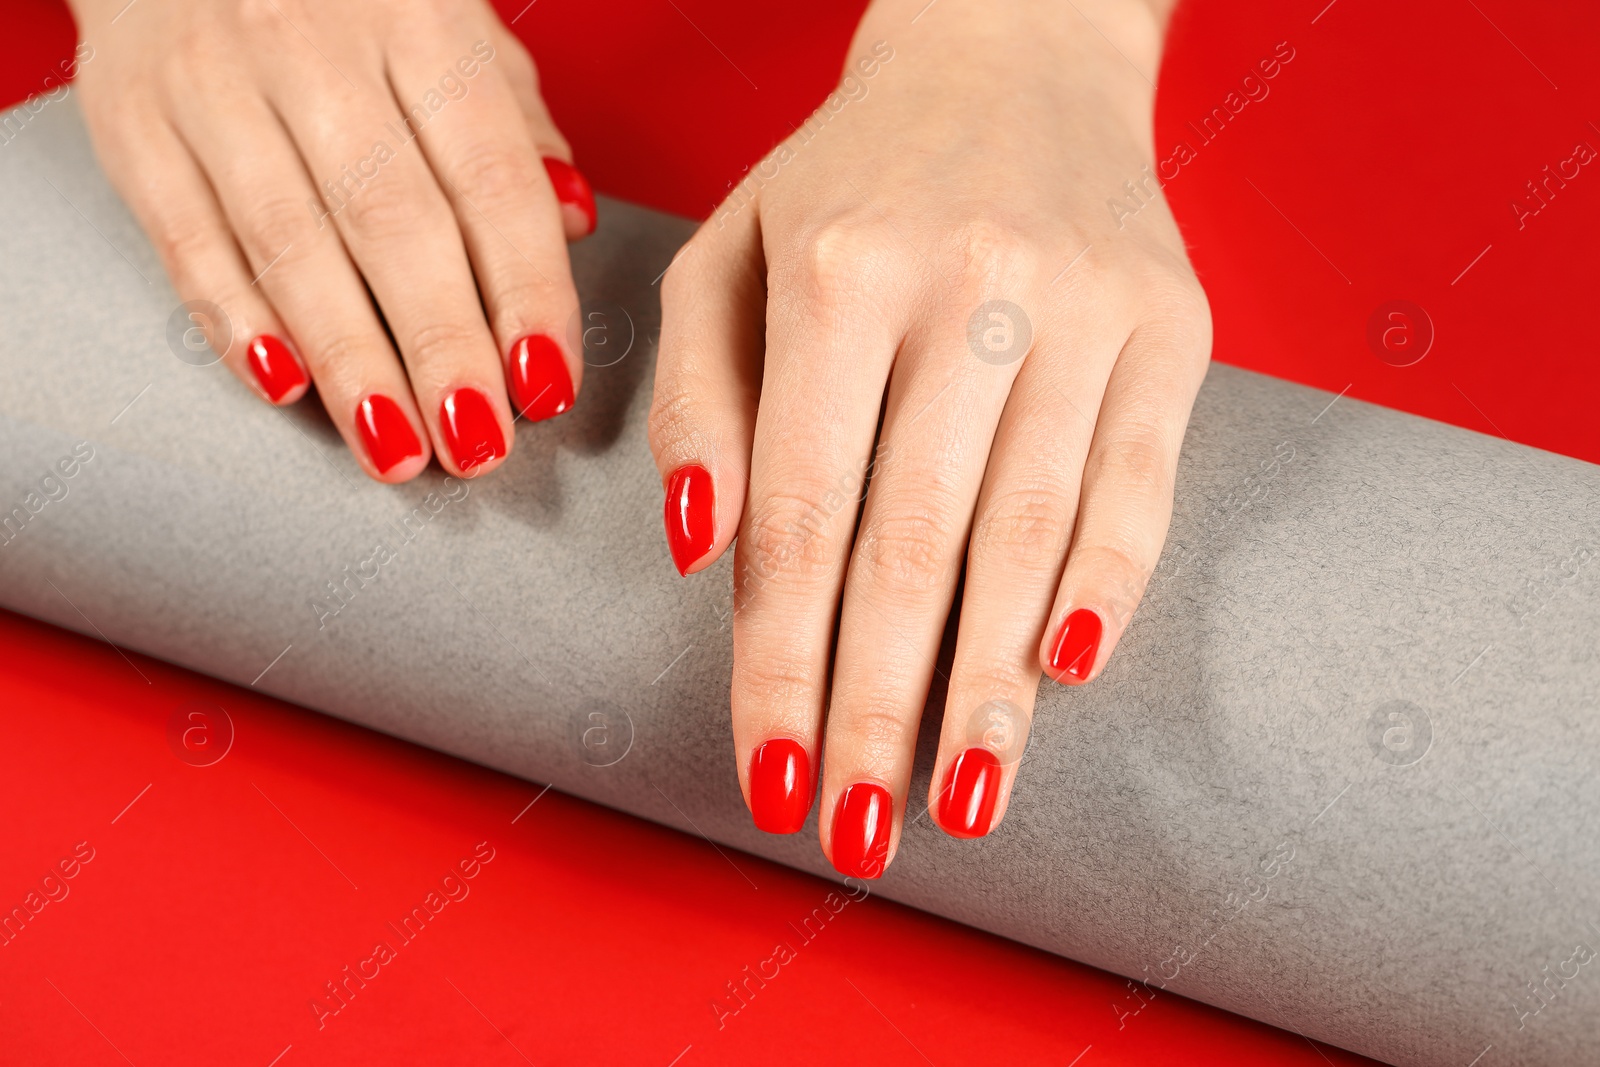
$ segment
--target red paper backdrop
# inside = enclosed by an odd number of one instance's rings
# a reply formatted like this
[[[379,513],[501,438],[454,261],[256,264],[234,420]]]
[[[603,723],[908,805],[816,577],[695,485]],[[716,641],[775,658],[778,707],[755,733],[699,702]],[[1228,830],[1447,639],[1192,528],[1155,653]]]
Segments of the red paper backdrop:
[[[0,712],[7,726],[0,764],[0,909],[16,907],[82,841],[95,854],[0,954],[0,1063],[674,1063],[1083,1063],[1324,1063],[1306,1041],[1167,996],[1117,1023],[1136,1004],[1121,980],[875,899],[852,904],[720,1030],[710,1002],[828,893],[823,882],[553,793],[532,786],[31,622],[0,613]],[[1486,0],[1193,3],[1179,13],[1161,83],[1157,143],[1165,154],[1282,41],[1296,56],[1167,186],[1217,318],[1217,358],[1594,461],[1600,439],[1590,408],[1597,381],[1585,301],[1593,283],[1600,180],[1585,168],[1520,227],[1510,204],[1584,140],[1598,148],[1594,11]],[[716,0],[542,0],[516,21],[539,61],[549,101],[588,174],[602,191],[687,214],[705,214],[732,180],[804,116],[831,85],[860,2],[783,7]],[[454,901],[319,1030],[309,1001],[352,966],[482,840],[496,852]],[[72,23],[55,2],[11,0],[0,45],[0,103],[35,93],[72,47]],[[236,736],[215,766],[185,764],[168,738],[172,716],[198,698],[226,709]],[[1368,342],[1369,320],[1392,299],[1424,309],[1435,338],[1421,362],[1397,368]]]

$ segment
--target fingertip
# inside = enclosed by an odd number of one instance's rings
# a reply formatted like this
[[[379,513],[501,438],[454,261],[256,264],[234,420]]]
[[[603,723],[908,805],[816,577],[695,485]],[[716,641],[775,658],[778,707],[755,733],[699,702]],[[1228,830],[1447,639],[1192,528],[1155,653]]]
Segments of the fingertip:
[[[701,463],[690,461],[677,466],[668,478],[663,510],[663,518],[669,549],[675,566],[681,576],[687,576],[705,568],[715,561],[716,495],[713,476]]]
[[[553,156],[543,156],[542,160],[561,209],[564,228],[568,241],[578,240],[594,232],[597,225],[597,210],[592,188],[584,175],[572,164]]]
[[[748,775],[748,806],[757,829],[768,833],[786,835],[796,833],[803,829],[812,805],[815,781],[808,752],[801,742],[789,737],[773,737],[758,745],[751,754]]]
[[[893,858],[892,839],[894,804],[892,795],[885,786],[873,781],[857,781],[846,787],[836,802],[831,831],[825,850],[831,864],[842,875],[870,880],[881,878]]]
[[[502,427],[502,414],[483,391],[470,386],[461,386],[447,393],[440,402],[438,418],[443,447],[439,449],[440,464],[453,474],[465,478],[478,478],[498,467],[510,454],[512,439]]]
[[[405,409],[391,397],[377,392],[365,396],[356,406],[353,419],[362,448],[358,455],[368,476],[379,483],[396,484],[412,480],[427,467],[431,456],[424,433],[420,433]]]
[[[292,406],[302,399],[310,390],[310,383],[305,383],[288,390],[280,396],[275,398],[262,391],[263,398],[274,407],[288,407]]]
[[[995,753],[983,746],[973,746],[960,751],[945,770],[944,782],[935,800],[933,814],[937,825],[950,836],[961,839],[974,839],[986,836],[997,824],[998,805],[1004,769]]]
[[[405,460],[385,471],[368,470],[369,477],[381,484],[401,484],[413,480],[427,468],[430,456],[423,454]]]
[[[1052,639],[1041,650],[1041,666],[1045,673],[1059,684],[1071,686],[1084,684],[1096,678],[1104,629],[1100,615],[1091,609],[1079,607],[1064,618]]]
[[[564,236],[569,243],[576,243],[592,235],[596,227],[597,219],[575,204],[562,203],[560,207]]]
[[[531,423],[543,421],[570,410],[576,402],[577,380],[561,346],[546,333],[524,335],[514,343],[509,354],[507,375],[510,398],[514,412]]]
[[[246,361],[258,393],[275,406],[284,406],[295,403],[309,391],[311,380],[304,363],[288,344],[279,338],[269,334],[260,334],[246,345]]]

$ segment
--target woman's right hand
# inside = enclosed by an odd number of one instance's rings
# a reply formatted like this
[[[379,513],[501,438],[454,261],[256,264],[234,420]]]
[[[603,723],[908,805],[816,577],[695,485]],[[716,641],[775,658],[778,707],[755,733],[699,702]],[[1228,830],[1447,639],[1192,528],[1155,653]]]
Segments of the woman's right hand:
[[[447,472],[470,477],[493,469],[510,451],[515,414],[540,421],[572,406],[583,364],[566,339],[578,306],[565,243],[593,230],[595,202],[540,97],[532,59],[482,0],[72,0],[81,35],[78,83],[87,124],[105,170],[152,240],[182,300],[212,302],[222,315],[191,315],[229,368],[265,401],[290,404],[315,383],[330,417],[367,473],[382,482],[402,482],[420,473],[435,450]]]

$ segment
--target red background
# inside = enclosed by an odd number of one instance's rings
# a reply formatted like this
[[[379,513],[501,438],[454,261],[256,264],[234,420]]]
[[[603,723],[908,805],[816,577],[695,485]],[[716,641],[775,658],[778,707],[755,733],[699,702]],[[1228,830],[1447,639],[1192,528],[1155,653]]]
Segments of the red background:
[[[0,612],[0,711],[7,725],[0,783],[0,908],[11,909],[81,840],[96,856],[0,955],[0,1063],[395,1063],[754,1063],[1325,1063],[1305,1040],[1167,996],[1118,1025],[1117,1006],[1135,1007],[1122,980],[875,899],[851,905],[720,1030],[709,1002],[828,893],[821,881],[553,793],[531,785]],[[1582,140],[1599,148],[1594,10],[1485,0],[1190,1],[1177,15],[1160,84],[1157,143],[1163,155],[1284,40],[1296,57],[1166,188],[1214,307],[1216,358],[1593,461],[1600,460],[1591,320],[1600,180],[1585,169],[1520,228],[1510,202]],[[705,215],[732,181],[805,116],[832,84],[861,2],[766,6],[722,0],[540,0],[515,23],[539,62],[550,106],[599,190],[690,215]],[[427,930],[320,1030],[308,1002],[471,852],[486,839],[497,855]],[[37,92],[74,43],[70,18],[56,2],[11,0],[0,45],[0,104]],[[171,714],[199,696],[227,709],[237,735],[224,760],[200,769],[178,759],[166,737]],[[1391,367],[1367,343],[1368,319],[1395,298],[1423,307],[1436,337],[1420,363]]]

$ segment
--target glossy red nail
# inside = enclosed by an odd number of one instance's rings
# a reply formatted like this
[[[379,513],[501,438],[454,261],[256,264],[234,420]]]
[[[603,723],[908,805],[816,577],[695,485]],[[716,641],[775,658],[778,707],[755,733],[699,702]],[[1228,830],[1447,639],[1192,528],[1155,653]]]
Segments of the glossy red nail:
[[[275,404],[291,391],[309,381],[307,372],[296,356],[282,340],[270,335],[260,335],[250,342],[247,349],[247,359],[253,373],[263,390]]]
[[[410,421],[397,403],[389,397],[374,393],[360,402],[356,414],[356,423],[369,457],[380,474],[385,473],[404,460],[422,455],[423,451],[420,439]]]
[[[1094,668],[1102,632],[1101,618],[1093,610],[1081,608],[1067,615],[1052,650],[1050,660],[1051,674],[1059,683],[1070,684],[1086,680]]]
[[[687,574],[689,568],[709,552],[714,542],[715,497],[712,479],[708,471],[698,464],[687,464],[674,471],[669,481],[666,497],[664,519],[670,549],[675,565],[681,574]]]
[[[752,755],[750,769],[750,806],[755,825],[766,833],[793,834],[803,827],[811,806],[813,783],[810,760],[803,745],[789,738],[773,738],[759,745]]]
[[[482,465],[507,454],[502,430],[490,402],[481,392],[471,388],[460,388],[446,396],[441,405],[439,416],[444,437],[456,465],[462,472],[469,472]]]
[[[542,421],[571,409],[574,401],[572,380],[560,347],[547,335],[536,334],[523,337],[511,349],[509,375],[512,400],[517,411],[531,422]]]
[[[880,878],[886,868],[893,812],[893,802],[888,790],[878,784],[859,782],[847,787],[837,805],[832,831],[832,864],[844,875],[867,879]]]
[[[597,222],[597,211],[591,186],[583,174],[570,164],[553,157],[544,157],[543,161],[556,195],[562,204],[575,207],[588,222],[584,234],[593,233]]]
[[[999,760],[990,749],[975,747],[960,752],[947,771],[943,789],[939,795],[937,809],[940,825],[953,837],[974,838],[986,835],[991,830],[1002,774]]]

